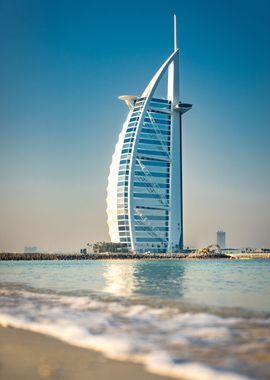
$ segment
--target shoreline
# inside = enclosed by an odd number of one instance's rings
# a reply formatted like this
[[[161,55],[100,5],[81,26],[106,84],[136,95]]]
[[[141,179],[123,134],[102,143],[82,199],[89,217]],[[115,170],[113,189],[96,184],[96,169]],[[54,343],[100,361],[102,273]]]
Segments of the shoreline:
[[[77,347],[64,342],[56,338],[27,330],[10,327],[4,327],[0,325],[0,375],[1,379],[10,380],[35,380],[48,379],[55,380],[60,379],[71,380],[75,379],[82,380],[94,380],[98,379],[103,380],[111,379],[124,380],[168,380],[172,377],[166,377],[147,372],[143,365],[126,361],[120,361],[106,358],[100,353],[93,350]]]
[[[83,255],[75,254],[33,253],[29,254],[21,253],[0,253],[0,261],[34,261],[38,260],[51,261],[80,260],[88,260],[92,261],[101,260],[166,260],[223,260],[256,259],[270,259],[270,253],[266,252],[261,252],[257,253],[256,252],[252,253],[228,253],[220,255],[212,256],[205,256],[189,257],[189,255],[180,253],[178,254],[167,255],[149,254],[145,255],[133,254],[125,254],[103,253],[89,254]]]

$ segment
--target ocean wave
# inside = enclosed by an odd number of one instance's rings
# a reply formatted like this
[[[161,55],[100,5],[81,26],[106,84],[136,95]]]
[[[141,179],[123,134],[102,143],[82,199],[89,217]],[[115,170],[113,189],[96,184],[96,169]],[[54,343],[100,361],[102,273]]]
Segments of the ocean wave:
[[[256,345],[257,349],[265,349],[270,346],[269,337],[269,319],[226,318],[205,312],[181,312],[176,308],[172,307],[154,308],[147,305],[122,303],[118,301],[99,299],[89,296],[76,296],[2,288],[0,292],[1,300],[0,325],[25,329],[55,337],[73,345],[96,350],[113,359],[126,360],[143,363],[149,371],[177,378],[192,380],[240,380],[247,379],[245,372],[245,362],[251,354],[253,349],[252,345]]]
[[[109,358],[117,360],[126,360],[144,364],[147,370],[153,373],[178,379],[189,380],[247,380],[251,378],[245,376],[223,370],[216,370],[206,365],[196,362],[191,361],[182,363],[175,363],[167,352],[162,351],[158,351],[153,347],[152,352],[144,355],[139,351],[136,342],[130,342],[130,339],[118,337],[113,337],[105,334],[101,336],[91,336],[87,330],[83,328],[63,322],[56,324],[42,324],[24,320],[20,320],[11,316],[0,314],[0,324],[5,327],[11,327],[23,329],[51,336],[73,345],[83,348],[97,350]]]

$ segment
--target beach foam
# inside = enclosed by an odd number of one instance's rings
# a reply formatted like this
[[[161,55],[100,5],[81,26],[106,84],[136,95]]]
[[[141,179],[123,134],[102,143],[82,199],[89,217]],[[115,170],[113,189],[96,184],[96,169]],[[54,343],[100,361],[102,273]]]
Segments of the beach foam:
[[[241,356],[236,360],[238,351],[250,342],[252,329],[256,328],[257,336],[256,344],[258,348],[266,344],[266,338],[270,323],[269,319],[262,319],[224,318],[220,316],[203,312],[182,312],[174,307],[154,308],[146,305],[122,303],[119,301],[99,299],[89,296],[77,296],[12,289],[7,287],[0,290],[1,302],[0,325],[5,326],[11,326],[49,335],[62,340],[70,344],[99,351],[108,357],[120,360],[128,360],[143,363],[149,371],[177,378],[192,380],[242,380],[248,378],[236,373],[244,369],[244,362],[240,366]],[[214,360],[217,350],[221,350],[222,354]]]

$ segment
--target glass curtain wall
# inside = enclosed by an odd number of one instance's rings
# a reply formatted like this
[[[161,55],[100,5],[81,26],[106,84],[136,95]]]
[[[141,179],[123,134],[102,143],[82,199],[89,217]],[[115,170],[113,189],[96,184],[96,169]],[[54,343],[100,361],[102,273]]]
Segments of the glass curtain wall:
[[[133,184],[132,188],[133,192],[134,207],[133,220],[129,220],[128,201],[129,181],[131,177],[130,168],[130,161],[138,122],[145,99],[138,99],[135,104],[130,116],[121,152],[117,186],[117,216],[120,242],[130,244],[130,223],[134,223],[135,233],[134,239],[136,252],[145,252],[151,251],[160,252],[167,252],[168,238],[169,211],[170,201],[169,197],[170,189],[170,150],[171,128],[171,102],[163,99],[152,98],[144,116],[144,120],[140,135],[137,136],[138,142],[137,148],[135,153],[136,159]]]

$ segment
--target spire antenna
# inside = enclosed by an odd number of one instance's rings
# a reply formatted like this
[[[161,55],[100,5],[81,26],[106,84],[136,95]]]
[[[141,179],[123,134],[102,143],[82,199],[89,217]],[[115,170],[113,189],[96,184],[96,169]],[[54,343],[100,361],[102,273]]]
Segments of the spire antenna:
[[[178,44],[177,29],[177,19],[175,14],[174,16],[174,50],[177,50],[178,48]]]

